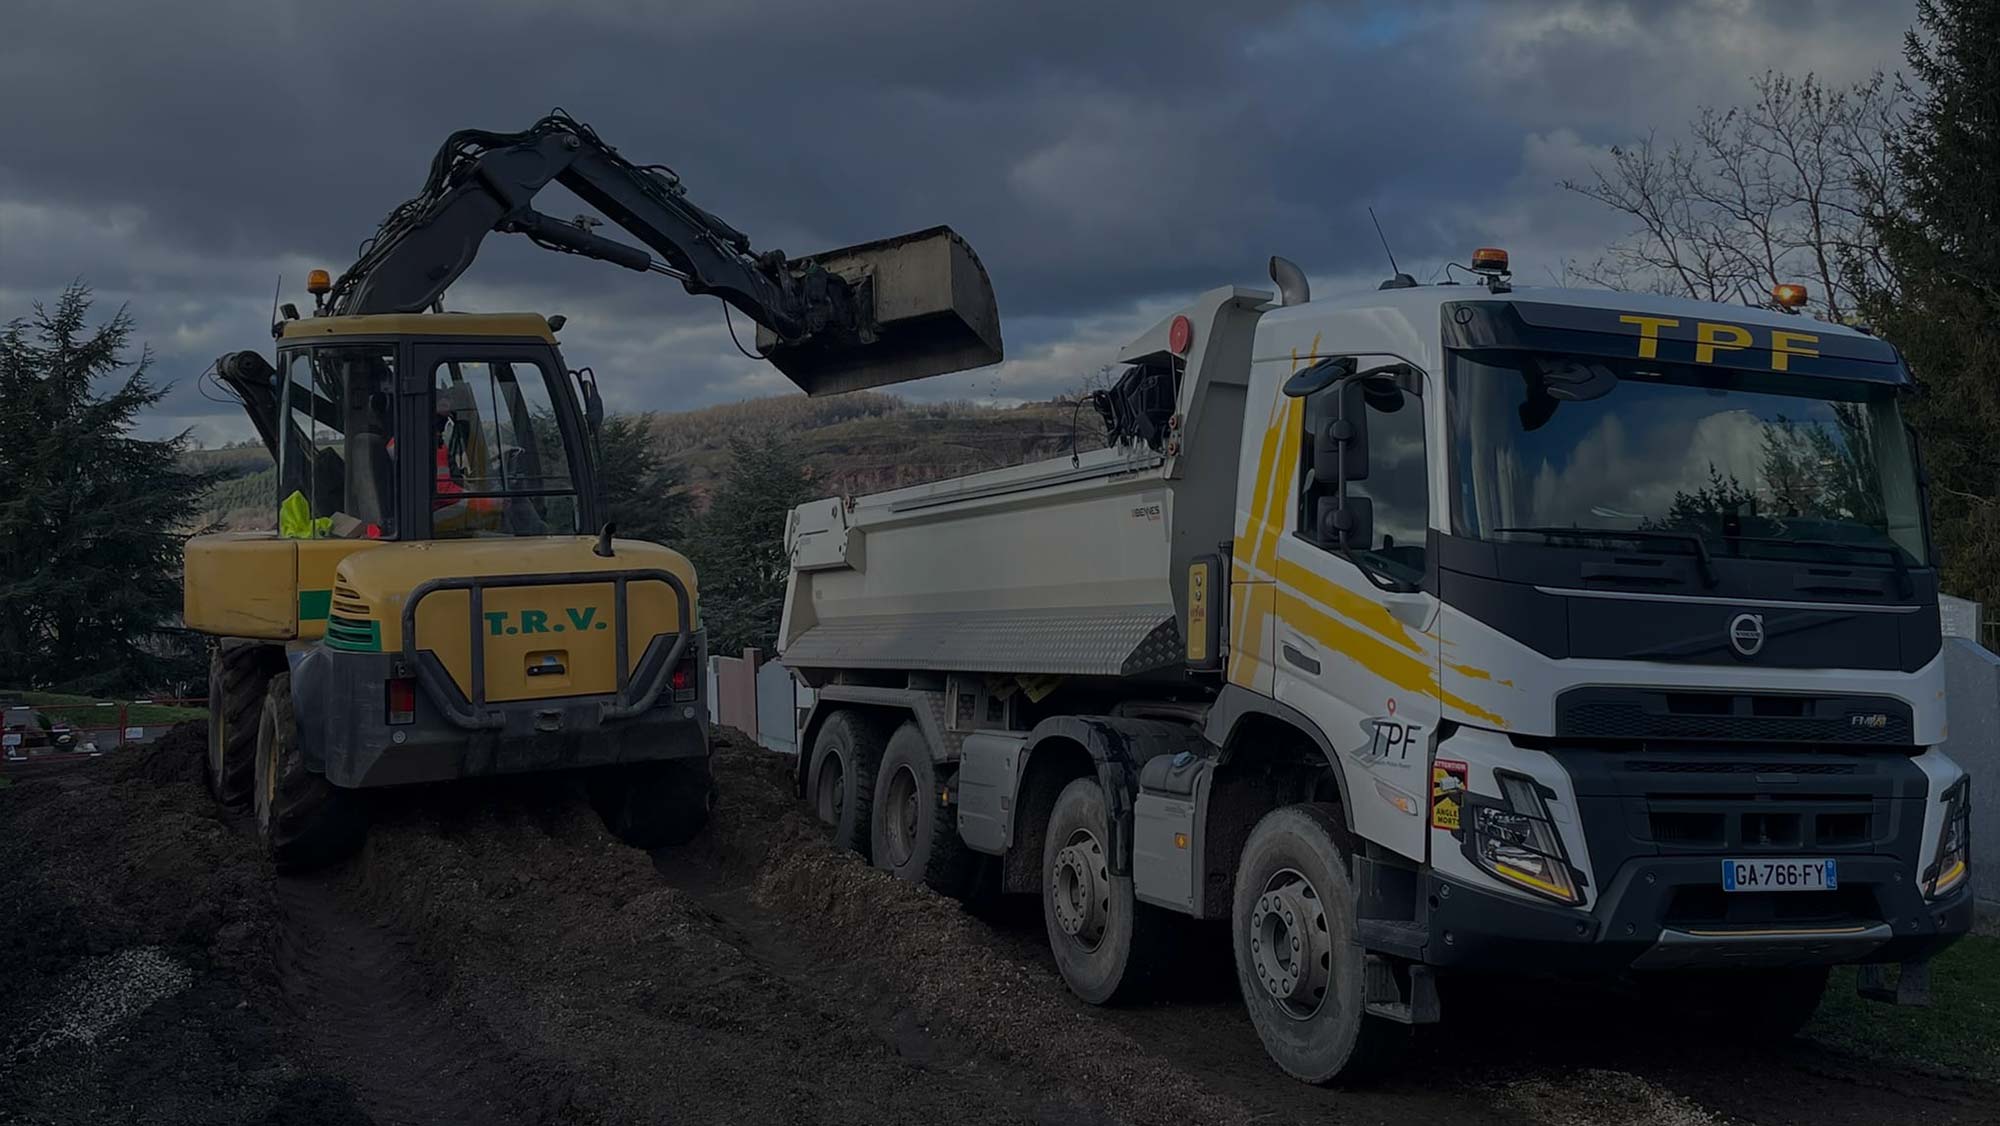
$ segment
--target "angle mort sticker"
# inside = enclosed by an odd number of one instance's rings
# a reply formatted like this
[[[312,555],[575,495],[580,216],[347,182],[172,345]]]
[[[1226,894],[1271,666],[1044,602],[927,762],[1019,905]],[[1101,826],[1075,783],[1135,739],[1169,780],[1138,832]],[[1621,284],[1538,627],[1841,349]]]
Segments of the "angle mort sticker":
[[[1467,785],[1468,765],[1461,760],[1438,759],[1433,762],[1431,797],[1431,823],[1433,828],[1456,832],[1460,829],[1462,797]]]

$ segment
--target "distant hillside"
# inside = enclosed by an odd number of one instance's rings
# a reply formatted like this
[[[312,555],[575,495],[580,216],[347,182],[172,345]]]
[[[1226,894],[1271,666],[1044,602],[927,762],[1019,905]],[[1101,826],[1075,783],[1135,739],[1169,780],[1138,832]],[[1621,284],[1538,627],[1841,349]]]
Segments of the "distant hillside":
[[[653,431],[670,461],[681,464],[692,492],[704,494],[728,464],[731,438],[770,433],[794,442],[801,460],[816,467],[831,492],[867,493],[1066,454],[1073,440],[1084,451],[1102,446],[1102,425],[1090,406],[1073,412],[1071,404],[1036,403],[1010,408],[984,406],[968,402],[912,403],[892,395],[864,392],[823,400],[786,396],[746,401],[696,411],[650,415]]]
[[[1093,408],[1065,403],[1033,403],[1011,408],[984,406],[968,402],[913,403],[889,394],[860,392],[826,399],[789,395],[731,403],[689,412],[658,412],[645,415],[653,438],[670,461],[680,464],[699,505],[729,464],[731,438],[773,434],[795,443],[800,459],[816,468],[830,493],[862,494],[1061,455],[1071,451],[1073,419],[1076,446],[1086,451],[1102,445],[1102,426]],[[190,452],[190,463],[225,475],[204,498],[204,520],[235,529],[269,528],[273,525],[275,486],[270,458],[260,445]]]
[[[203,525],[219,524],[230,529],[268,528],[274,525],[275,471],[269,454],[261,444],[254,443],[207,450],[194,450],[185,455],[188,464],[199,471],[220,473],[220,478],[208,491],[203,500],[200,521]]]

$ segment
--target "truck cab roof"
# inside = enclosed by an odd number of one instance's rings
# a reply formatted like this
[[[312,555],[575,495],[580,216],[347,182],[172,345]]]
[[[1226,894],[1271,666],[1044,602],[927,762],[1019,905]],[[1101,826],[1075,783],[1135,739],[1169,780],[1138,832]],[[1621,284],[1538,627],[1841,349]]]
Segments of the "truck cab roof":
[[[1773,310],[1642,293],[1522,286],[1496,293],[1476,284],[1439,285],[1342,293],[1265,311],[1259,322],[1252,357],[1256,361],[1287,361],[1336,353],[1395,354],[1435,371],[1444,346],[1443,317],[1445,306],[1471,302],[1490,308],[1513,305],[1526,319],[1560,332],[1637,339],[1646,331],[1659,332],[1661,341],[1695,341],[1697,332],[1706,331],[1720,339],[1717,352],[1727,358],[1740,351],[1748,366],[1767,366],[1753,357],[1769,355],[1774,332],[1826,359],[1826,363],[1795,362],[1777,369],[1806,374],[1896,383],[1909,381],[1893,346],[1853,327]],[[1733,329],[1751,338],[1741,345]]]

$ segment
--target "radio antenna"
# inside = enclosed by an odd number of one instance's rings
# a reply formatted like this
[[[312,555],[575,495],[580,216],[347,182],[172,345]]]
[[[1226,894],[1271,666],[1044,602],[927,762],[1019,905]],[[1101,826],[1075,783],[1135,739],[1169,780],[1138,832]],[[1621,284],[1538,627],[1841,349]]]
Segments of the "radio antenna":
[[[1392,275],[1399,275],[1401,272],[1394,258],[1378,218],[1377,218],[1371,205],[1367,209],[1376,230],[1379,238],[1392,267]]]

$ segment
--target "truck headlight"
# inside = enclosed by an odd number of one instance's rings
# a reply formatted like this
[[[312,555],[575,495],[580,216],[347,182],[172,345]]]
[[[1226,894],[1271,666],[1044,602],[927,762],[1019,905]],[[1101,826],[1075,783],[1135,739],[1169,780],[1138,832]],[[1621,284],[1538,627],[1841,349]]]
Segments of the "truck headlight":
[[[1569,861],[1559,833],[1551,817],[1542,790],[1530,777],[1498,770],[1494,774],[1503,795],[1500,801],[1468,794],[1470,831],[1465,835],[1464,852],[1476,866],[1501,881],[1567,905],[1581,903],[1580,875]]]
[[[1945,810],[1934,861],[1925,873],[1926,897],[1935,898],[1952,890],[1964,881],[1969,871],[1970,776],[1965,776],[1944,793]]]

